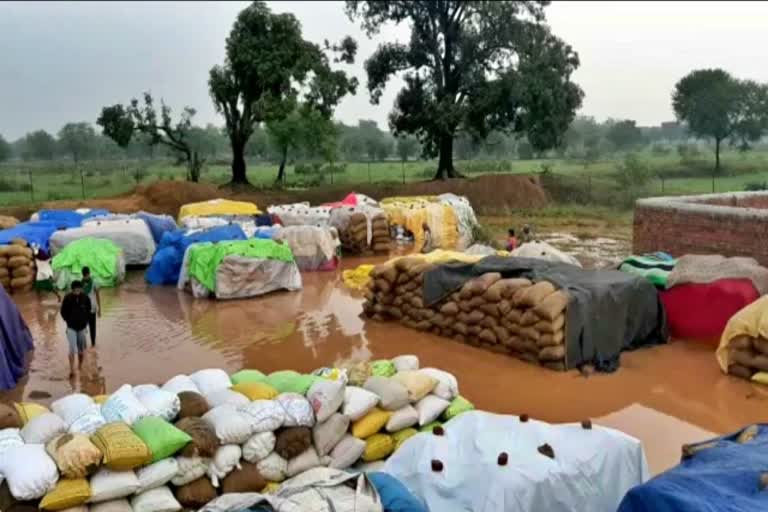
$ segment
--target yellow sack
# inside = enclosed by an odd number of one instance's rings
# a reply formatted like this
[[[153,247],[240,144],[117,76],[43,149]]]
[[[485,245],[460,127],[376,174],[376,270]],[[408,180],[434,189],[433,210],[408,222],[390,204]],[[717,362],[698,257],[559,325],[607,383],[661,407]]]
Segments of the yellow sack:
[[[365,439],[379,432],[387,423],[392,413],[378,408],[374,408],[364,416],[353,423],[352,430],[352,435],[360,439]]]
[[[764,384],[768,385],[768,372],[762,372],[762,371],[754,374],[751,378],[752,381],[762,384]]]
[[[373,269],[375,265],[363,264],[352,270],[347,270],[343,271],[342,275],[345,286],[352,289],[360,290],[365,288],[370,280],[370,273]]]
[[[47,443],[46,448],[47,453],[56,463],[60,473],[64,478],[78,479],[83,478],[94,472],[102,460],[102,452],[92,443],[87,435],[81,434],[62,434]]]
[[[378,433],[380,434],[375,434],[366,439],[366,444],[362,459],[367,462],[381,460],[389,456],[395,450],[395,442],[390,435]]]
[[[188,216],[225,216],[229,215],[242,216],[252,216],[261,214],[261,212],[254,203],[228,200],[222,199],[216,199],[195,203],[191,203],[181,206],[179,213],[179,221]]]
[[[97,395],[93,397],[94,402],[99,405],[102,405],[109,399],[110,395]]]
[[[42,499],[39,505],[40,509],[52,511],[58,511],[84,504],[91,497],[91,492],[88,480],[83,477],[78,479],[60,479],[53,490],[47,493]]]
[[[270,400],[278,396],[279,392],[273,387],[265,383],[249,382],[237,384],[231,387],[231,390],[242,394],[247,397],[250,401],[259,400]]]
[[[438,383],[437,379],[418,371],[402,371],[394,375],[392,379],[400,383],[408,390],[409,399],[412,403],[419,401],[432,391]]]
[[[35,403],[25,402],[20,403],[15,403],[14,405],[21,418],[24,425],[34,418],[50,411],[45,407],[41,405]]]
[[[103,464],[110,469],[118,471],[127,471],[152,462],[152,454],[149,448],[131,429],[125,422],[112,422],[98,429],[91,437],[91,441],[103,453]]]
[[[259,492],[262,494],[273,494],[277,492],[280,488],[280,483],[269,481],[271,482],[267,482],[266,486]]]
[[[730,363],[730,354],[729,345],[733,340],[742,336],[746,336],[752,338],[768,338],[768,295],[763,297],[742,309],[730,318],[723,332],[719,346],[716,352],[716,358],[723,372],[727,374]]]
[[[406,440],[415,435],[419,433],[415,428],[406,428],[392,434],[391,435],[395,443],[394,451],[398,450]]]

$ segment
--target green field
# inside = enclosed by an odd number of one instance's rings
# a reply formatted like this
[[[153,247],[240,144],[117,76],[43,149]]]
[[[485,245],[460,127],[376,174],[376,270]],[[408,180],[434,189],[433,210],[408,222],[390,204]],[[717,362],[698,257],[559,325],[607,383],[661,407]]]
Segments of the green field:
[[[491,173],[508,174],[542,173],[548,188],[562,190],[562,194],[552,193],[560,203],[603,204],[628,207],[636,196],[669,194],[674,195],[712,192],[713,188],[718,192],[745,190],[746,185],[768,182],[768,151],[754,151],[746,153],[730,152],[722,154],[723,170],[719,176],[711,177],[712,155],[702,153],[695,161],[684,161],[676,154],[656,155],[646,152],[639,155],[653,177],[644,185],[627,196],[624,202],[611,200],[628,194],[619,184],[615,177],[622,155],[589,164],[573,160],[548,159],[544,160],[457,161],[455,166],[468,177]],[[76,166],[71,162],[10,162],[0,165],[0,205],[15,205],[52,200],[106,197],[127,193],[139,183],[148,183],[158,180],[184,180],[185,168],[168,161],[133,161],[86,161]],[[413,161],[405,163],[388,161],[384,162],[337,164],[333,172],[326,170],[305,172],[290,165],[287,170],[286,187],[301,189],[329,184],[398,183],[430,179],[437,164],[433,161]],[[277,170],[277,165],[265,163],[251,163],[248,168],[248,178],[256,187],[272,187]],[[229,180],[229,166],[223,161],[204,167],[201,181],[222,184]]]

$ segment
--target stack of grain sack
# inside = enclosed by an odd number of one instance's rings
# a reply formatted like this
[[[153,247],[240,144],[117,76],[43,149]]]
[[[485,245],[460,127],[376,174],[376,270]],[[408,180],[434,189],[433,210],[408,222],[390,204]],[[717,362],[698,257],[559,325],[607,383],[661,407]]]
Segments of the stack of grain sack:
[[[434,368],[420,369],[417,356],[408,355],[354,367],[354,373],[340,368],[323,368],[310,375],[284,370],[267,375],[255,370],[242,370],[230,376],[220,369],[203,369],[191,375],[177,375],[162,385],[124,385],[111,395],[94,397],[75,393],[55,401],[49,409],[32,402],[0,407],[0,479],[6,487],[0,495],[2,511],[27,505],[46,510],[89,510],[97,512],[129,511],[152,512],[198,509],[224,493],[291,493],[292,478],[318,467],[369,469],[368,463],[384,460],[418,430],[432,429],[440,423],[474,407],[459,395],[455,376]]]
[[[21,239],[14,239],[10,245],[6,245],[0,246],[0,284],[4,288],[12,293],[30,291],[33,287],[36,273],[33,252],[26,241]]]
[[[404,257],[376,267],[372,270],[363,310],[366,315],[377,320],[397,320],[407,326],[499,352],[511,354],[524,360],[555,370],[566,370],[565,315],[569,297],[565,291],[557,291],[551,283],[544,281],[533,283],[527,279],[503,279],[499,273],[488,273],[468,281],[457,291],[438,304],[428,306],[423,302],[422,287],[425,273],[436,266],[418,258]]]
[[[346,252],[354,254],[363,254],[371,251],[381,253],[389,252],[391,248],[390,226],[385,212],[381,208],[364,205],[365,206],[337,208],[331,211],[330,224],[338,229],[342,247]]]

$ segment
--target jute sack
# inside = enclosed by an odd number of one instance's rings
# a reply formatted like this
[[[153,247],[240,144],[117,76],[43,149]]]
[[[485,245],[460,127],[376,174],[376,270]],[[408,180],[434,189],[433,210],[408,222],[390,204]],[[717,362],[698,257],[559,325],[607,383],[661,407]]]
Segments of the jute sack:
[[[564,312],[568,304],[569,298],[568,294],[562,290],[558,291],[547,296],[547,297],[534,307],[535,313],[542,319],[552,321]]]

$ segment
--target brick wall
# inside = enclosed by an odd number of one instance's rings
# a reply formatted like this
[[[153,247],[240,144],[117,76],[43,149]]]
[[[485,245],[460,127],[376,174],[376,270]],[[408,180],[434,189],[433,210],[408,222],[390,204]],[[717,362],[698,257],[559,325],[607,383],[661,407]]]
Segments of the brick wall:
[[[721,194],[675,198],[652,198],[638,201],[635,209],[633,239],[633,250],[635,254],[663,251],[679,257],[685,254],[721,254],[727,256],[746,256],[753,257],[768,267],[768,209],[768,192]]]

